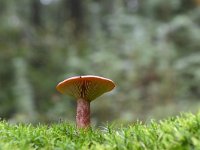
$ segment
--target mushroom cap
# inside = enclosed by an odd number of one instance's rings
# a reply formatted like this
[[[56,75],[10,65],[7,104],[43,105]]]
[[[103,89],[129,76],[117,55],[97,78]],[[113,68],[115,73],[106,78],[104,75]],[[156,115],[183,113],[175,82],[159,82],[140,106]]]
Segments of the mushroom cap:
[[[90,75],[85,75],[87,76],[77,76],[69,78],[59,83],[56,87],[56,88],[60,93],[71,96],[77,98],[75,99],[83,98],[88,101],[91,101],[98,97],[104,93],[111,91],[115,86],[114,82],[111,80],[103,77]]]

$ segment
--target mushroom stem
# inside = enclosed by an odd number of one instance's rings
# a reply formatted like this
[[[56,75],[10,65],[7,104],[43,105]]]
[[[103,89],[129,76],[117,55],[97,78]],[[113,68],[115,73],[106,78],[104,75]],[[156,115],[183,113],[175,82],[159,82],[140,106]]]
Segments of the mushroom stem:
[[[90,102],[82,98],[81,98],[77,100],[77,106],[76,123],[78,128],[89,128],[90,126]]]

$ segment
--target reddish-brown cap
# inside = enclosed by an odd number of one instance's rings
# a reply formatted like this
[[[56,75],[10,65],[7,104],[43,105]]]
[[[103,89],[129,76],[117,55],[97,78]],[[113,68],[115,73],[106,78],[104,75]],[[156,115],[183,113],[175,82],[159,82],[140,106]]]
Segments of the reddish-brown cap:
[[[115,86],[114,82],[111,80],[103,77],[90,75],[85,75],[87,76],[77,76],[69,78],[59,83],[56,87],[56,88],[60,93],[72,96],[76,98],[76,99],[80,98],[84,98],[86,100],[91,101],[98,97],[104,93],[111,91]]]

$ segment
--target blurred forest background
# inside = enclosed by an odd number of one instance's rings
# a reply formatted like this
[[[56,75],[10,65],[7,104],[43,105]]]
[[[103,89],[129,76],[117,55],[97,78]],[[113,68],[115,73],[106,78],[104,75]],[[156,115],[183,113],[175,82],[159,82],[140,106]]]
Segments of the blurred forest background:
[[[80,0],[0,0],[0,116],[12,122],[30,122],[34,123],[41,122],[45,123],[56,122],[60,120],[74,121],[75,117],[75,113],[76,101],[69,97],[62,95],[55,90],[56,84],[66,78],[77,75],[97,75],[112,79],[117,85],[114,91],[103,95],[91,104],[93,125],[108,121],[133,122],[138,119],[144,121],[148,121],[152,118],[161,118],[178,114],[182,111],[189,111],[196,112],[200,107],[200,0],[88,0],[84,1]]]

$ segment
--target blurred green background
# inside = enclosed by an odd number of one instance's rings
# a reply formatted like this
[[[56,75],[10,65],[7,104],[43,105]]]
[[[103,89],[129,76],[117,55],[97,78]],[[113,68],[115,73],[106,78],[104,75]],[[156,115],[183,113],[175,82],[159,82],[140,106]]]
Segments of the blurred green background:
[[[148,122],[151,118],[155,118],[159,119],[165,117],[175,115],[183,111],[197,112],[200,106],[200,0],[87,0],[85,1],[79,0],[2,0],[0,2],[0,117],[13,122],[30,122],[34,123],[41,122],[46,123],[57,122],[64,120],[71,122],[75,120],[75,113],[76,101],[69,97],[62,95],[55,90],[55,86],[61,81],[66,78],[77,75],[97,75],[112,79],[116,83],[117,87],[112,92],[105,94],[92,102],[91,107],[92,111],[91,115],[93,125],[113,121],[127,123],[133,122],[138,119]]]

